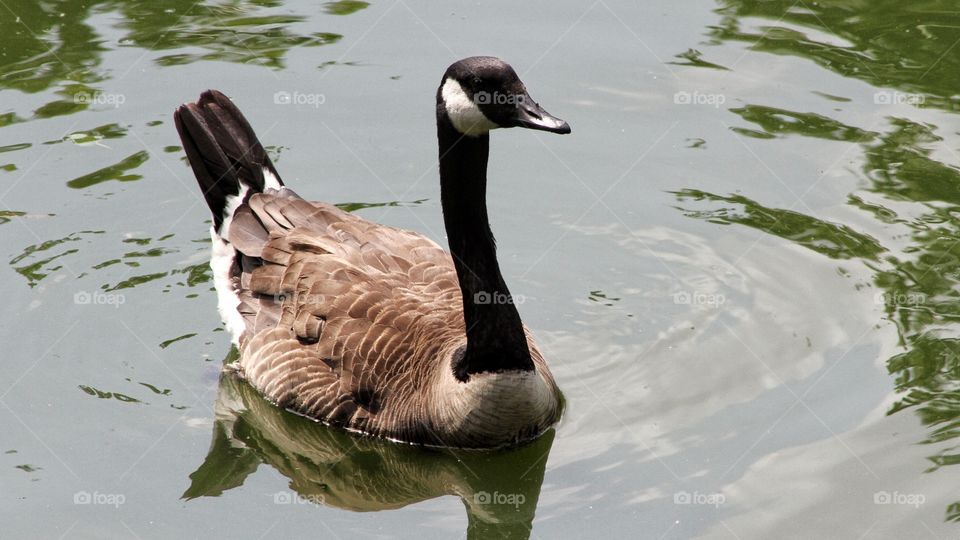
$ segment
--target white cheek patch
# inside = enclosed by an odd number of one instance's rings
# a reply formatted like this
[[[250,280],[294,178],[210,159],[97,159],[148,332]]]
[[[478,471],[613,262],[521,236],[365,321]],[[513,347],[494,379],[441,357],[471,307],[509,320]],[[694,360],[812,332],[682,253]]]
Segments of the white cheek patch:
[[[461,133],[471,136],[478,136],[486,133],[500,126],[486,117],[477,105],[467,94],[460,84],[452,78],[448,78],[442,87],[441,95],[445,104],[446,111],[455,129]]]

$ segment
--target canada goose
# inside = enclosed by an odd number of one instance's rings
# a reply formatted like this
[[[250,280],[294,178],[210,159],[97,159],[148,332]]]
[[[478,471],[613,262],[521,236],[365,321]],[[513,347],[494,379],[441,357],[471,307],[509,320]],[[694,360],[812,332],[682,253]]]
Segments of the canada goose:
[[[369,434],[417,444],[470,448],[490,448],[518,444],[536,437],[559,420],[563,399],[541,354],[521,321],[499,268],[486,210],[486,173],[490,130],[500,127],[520,127],[569,134],[569,124],[548,114],[531,98],[513,68],[495,57],[470,57],[452,64],[443,76],[436,98],[442,210],[451,254],[423,235],[370,222],[325,203],[306,201],[284,185],[248,122],[228,98],[216,90],[205,91],[197,102],[180,106],[173,116],[187,156],[213,215],[211,263],[222,317],[240,352],[237,370],[268,399],[283,407],[326,423]]]

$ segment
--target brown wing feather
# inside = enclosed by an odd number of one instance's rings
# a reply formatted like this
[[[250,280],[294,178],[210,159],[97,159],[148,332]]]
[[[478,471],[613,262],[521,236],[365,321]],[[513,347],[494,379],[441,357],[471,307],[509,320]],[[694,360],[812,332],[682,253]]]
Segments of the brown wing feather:
[[[436,243],[416,234],[368,222],[328,204],[306,202],[284,189],[277,193],[255,194],[235,215],[228,235],[244,261],[240,281],[241,311],[248,325],[241,339],[241,370],[254,385],[277,404],[331,423],[385,436],[409,437],[409,420],[397,411],[417,406],[418,396],[428,395],[429,369],[438,359],[447,358],[465,342],[459,289],[451,259]],[[404,407],[390,406],[403,401]],[[430,435],[420,435],[427,442]]]

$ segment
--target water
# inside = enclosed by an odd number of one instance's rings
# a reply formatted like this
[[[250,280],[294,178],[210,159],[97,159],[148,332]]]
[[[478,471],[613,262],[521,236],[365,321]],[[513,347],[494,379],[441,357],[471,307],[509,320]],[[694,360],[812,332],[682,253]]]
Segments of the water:
[[[953,3],[849,2],[530,2],[501,7],[420,2],[37,2],[8,0],[0,16],[0,250],[8,262],[0,318],[4,351],[0,377],[0,537],[84,538],[274,536],[473,538],[897,538],[950,537],[960,516],[956,466],[960,408],[960,176],[956,120],[960,32]],[[227,92],[246,111],[288,183],[305,196],[343,204],[367,218],[420,231],[442,242],[432,109],[435,89],[447,64],[471,54],[495,54],[514,64],[536,99],[574,127],[569,137],[512,130],[494,134],[489,205],[505,275],[569,402],[562,425],[532,446],[501,454],[429,451],[351,437],[274,409],[219,370],[230,354],[206,263],[208,217],[170,121],[171,109],[211,86]]]

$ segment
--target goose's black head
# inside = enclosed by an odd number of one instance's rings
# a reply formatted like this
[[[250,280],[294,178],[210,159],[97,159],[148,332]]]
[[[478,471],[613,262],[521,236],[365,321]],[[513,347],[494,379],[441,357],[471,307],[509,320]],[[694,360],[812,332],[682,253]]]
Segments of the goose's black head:
[[[468,136],[484,135],[494,128],[522,127],[563,134],[570,133],[571,129],[566,122],[549,114],[530,97],[524,85],[510,65],[495,57],[478,56],[463,59],[451,65],[445,73],[437,95],[437,110],[438,118],[446,117],[457,131]]]

